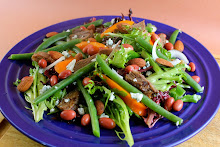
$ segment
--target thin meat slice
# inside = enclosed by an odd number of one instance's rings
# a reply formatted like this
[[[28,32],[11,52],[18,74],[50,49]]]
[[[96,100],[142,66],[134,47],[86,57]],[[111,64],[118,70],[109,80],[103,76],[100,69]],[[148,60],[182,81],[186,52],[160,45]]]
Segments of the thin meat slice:
[[[92,38],[93,36],[93,30],[83,29],[80,28],[78,29],[73,30],[72,34],[69,36],[71,40],[78,38],[78,39],[87,40],[88,38]]]
[[[162,33],[158,35],[160,37],[160,41],[163,48],[166,43],[166,35]]]
[[[163,118],[164,117],[160,115],[152,110],[148,108],[147,111],[147,116],[145,119],[143,116],[144,121],[149,128],[152,128],[156,123],[159,119]]]
[[[135,28],[139,29],[143,31],[145,31],[145,21],[144,20],[140,22],[132,25],[133,28]]]
[[[77,62],[76,63],[73,70],[75,71],[73,72],[75,72],[81,68],[92,62],[91,60],[95,58],[96,58],[96,54],[94,55],[93,55],[88,58],[80,60]]]
[[[38,53],[34,53],[31,58],[32,58],[32,61],[36,61],[37,62],[42,59],[45,59],[47,62],[52,63],[55,61],[48,53],[44,52],[36,52]]]
[[[78,90],[76,90],[69,92],[60,102],[57,106],[57,107],[63,111],[64,110],[76,110],[78,107],[79,98],[79,94],[80,94]]]
[[[129,82],[131,84],[136,87],[140,90],[146,95],[150,98],[153,98],[153,94],[158,93],[158,89],[157,91],[152,84],[139,72],[137,71],[134,71],[130,72],[131,73],[125,75],[125,80]]]
[[[99,50],[99,54],[107,54],[105,55],[109,56],[113,50],[112,48],[108,48],[106,49],[101,49]]]

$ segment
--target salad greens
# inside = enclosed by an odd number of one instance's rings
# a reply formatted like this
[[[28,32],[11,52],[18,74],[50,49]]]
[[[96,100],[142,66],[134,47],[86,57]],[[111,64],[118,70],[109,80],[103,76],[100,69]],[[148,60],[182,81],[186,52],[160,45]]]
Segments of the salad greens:
[[[191,71],[191,67],[183,62],[177,63],[173,62],[177,58],[171,58],[172,53],[168,51],[162,41],[152,39],[152,35],[156,35],[157,27],[150,23],[145,26],[145,22],[135,23],[130,20],[125,20],[116,18],[117,22],[108,22],[101,25],[104,20],[94,20],[85,24],[60,33],[50,38],[45,38],[42,44],[33,53],[17,54],[13,54],[8,58],[14,60],[32,59],[34,68],[29,70],[29,76],[33,76],[33,81],[28,90],[24,92],[24,98],[30,105],[30,110],[32,111],[35,123],[41,121],[45,112],[49,115],[56,113],[60,114],[60,118],[70,122],[75,119],[76,115],[81,117],[81,124],[84,126],[91,124],[94,136],[100,137],[100,126],[106,128],[99,122],[102,117],[107,117],[109,122],[105,122],[105,125],[117,125],[121,131],[115,130],[117,136],[122,140],[126,140],[129,146],[134,146],[134,141],[129,122],[132,115],[146,123],[149,127],[153,126],[162,116],[173,122],[178,126],[184,121],[166,109],[166,101],[172,96],[175,100],[180,100],[183,102],[191,102],[196,103],[200,100],[203,89],[185,70]],[[175,30],[169,40],[174,45],[181,30]],[[136,58],[144,63],[143,67],[138,62],[129,66],[130,60]],[[199,93],[191,95],[187,94],[187,90],[191,88]],[[45,71],[39,61],[45,62],[48,69]],[[14,84],[17,86],[24,81],[18,79]],[[69,97],[65,96],[72,91],[77,92]],[[55,77],[55,85],[52,84],[52,77]],[[132,46],[132,48],[126,48],[125,45]],[[101,54],[100,50],[108,52]],[[59,108],[59,104],[66,106]],[[169,41],[165,38],[164,43]],[[145,120],[151,123],[150,126]],[[32,58],[34,54],[36,58]],[[99,105],[95,101],[99,101]],[[54,64],[54,67],[50,66]]]
[[[121,128],[122,132],[120,132],[116,131],[117,136],[122,140],[126,140],[129,146],[133,146],[134,142],[133,137],[131,133],[129,122],[129,113],[127,108],[125,104],[122,99],[120,99],[117,95],[116,97],[113,101],[113,103],[109,103],[111,104],[107,106],[107,114],[114,120],[117,125]],[[124,138],[122,138],[121,139],[120,134],[124,134]]]
[[[40,102],[39,104],[35,104],[34,101],[35,98],[40,95],[40,91],[43,87],[42,81],[44,84],[46,81],[46,80],[45,76],[39,73],[39,67],[37,63],[35,62],[33,62],[33,64],[35,67],[34,69],[30,69],[30,76],[33,76],[34,80],[33,84],[29,90],[28,90],[24,93],[25,99],[25,100],[31,104],[31,108],[34,118],[35,122],[38,122],[43,119],[44,110],[45,112],[47,109],[47,105],[46,107],[45,101]]]

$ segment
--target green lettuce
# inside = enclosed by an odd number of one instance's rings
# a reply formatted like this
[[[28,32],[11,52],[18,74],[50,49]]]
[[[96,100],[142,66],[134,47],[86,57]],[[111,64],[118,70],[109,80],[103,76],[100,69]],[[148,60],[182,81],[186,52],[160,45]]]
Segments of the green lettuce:
[[[123,132],[120,132],[116,131],[117,136],[122,140],[126,140],[129,146],[133,146],[134,142],[133,137],[131,133],[129,121],[129,113],[126,104],[122,101],[124,100],[120,99],[116,94],[116,98],[113,101],[113,103],[111,103],[107,106],[107,110],[106,112],[109,116],[111,118],[115,121],[115,123],[119,126],[122,131]],[[124,138],[121,137],[120,134],[124,134]]]

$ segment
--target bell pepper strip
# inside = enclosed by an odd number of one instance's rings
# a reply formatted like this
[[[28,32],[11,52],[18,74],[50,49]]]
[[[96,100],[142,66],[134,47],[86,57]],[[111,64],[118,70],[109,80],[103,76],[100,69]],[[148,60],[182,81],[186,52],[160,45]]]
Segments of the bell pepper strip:
[[[107,48],[108,47],[103,44],[98,42],[92,42],[82,41],[82,42],[75,45],[77,47],[81,49],[81,50],[85,47],[90,44],[94,46],[94,48],[101,48],[99,47],[103,48]]]
[[[132,111],[140,116],[146,116],[147,112],[146,111],[147,107],[143,104],[132,98],[129,92],[128,92],[123,88],[115,82],[108,77],[106,75],[97,73],[98,76],[102,79],[103,79],[103,81],[107,83],[109,87],[113,89],[116,88],[118,90],[124,92],[122,93],[126,93],[126,96],[120,96],[120,97],[125,103]]]
[[[105,36],[105,32],[106,33],[112,32],[117,29],[117,25],[121,23],[126,23],[130,25],[133,25],[135,23],[133,21],[125,20],[123,21],[121,21],[113,25],[106,30],[101,34],[101,37]]]
[[[142,93],[142,92],[138,90],[138,89],[131,85],[127,82],[122,79],[114,73],[111,69],[101,57],[102,56],[98,55],[96,57],[96,61],[97,61],[99,66],[100,66],[102,71],[114,81],[126,90],[126,91],[134,93]],[[176,123],[177,126],[181,124],[183,121],[182,119],[166,110],[164,108],[157,104],[155,102],[145,95],[143,95],[143,97],[141,101],[144,104],[152,110],[165,117],[171,121],[175,123]]]
[[[54,68],[57,73],[61,73],[62,71],[66,70],[66,66],[75,58],[72,56],[70,57],[65,60],[58,63],[54,66]]]

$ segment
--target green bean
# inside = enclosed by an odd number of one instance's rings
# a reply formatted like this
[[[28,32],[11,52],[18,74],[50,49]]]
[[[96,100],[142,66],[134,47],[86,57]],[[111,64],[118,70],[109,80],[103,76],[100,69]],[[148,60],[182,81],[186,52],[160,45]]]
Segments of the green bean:
[[[142,49],[141,55],[143,58],[147,58],[150,63],[151,66],[153,66],[153,70],[158,74],[163,73],[163,71],[159,66],[153,59],[150,55],[150,54],[143,50]]]
[[[63,89],[64,88],[78,79],[82,76],[91,71],[95,68],[94,67],[95,62],[93,62],[85,66],[78,70],[74,73],[65,79],[61,81],[39,96],[34,100],[34,103],[38,104],[39,103],[47,99],[59,90]]]
[[[81,42],[81,39],[74,39],[76,40],[72,40],[68,42],[52,47],[45,50],[41,50],[44,52],[53,51],[61,51],[74,47],[75,45],[76,44]],[[34,53],[25,53],[23,54],[11,54],[9,58],[7,59],[18,60],[27,60],[31,59],[31,58]]]
[[[175,30],[171,35],[169,41],[171,43],[174,45],[176,41],[177,37],[180,31],[181,33],[181,30],[180,30]]]
[[[77,80],[77,85],[82,93],[84,97],[88,107],[90,116],[91,118],[91,122],[93,133],[96,137],[100,137],[100,131],[98,118],[97,113],[96,107],[95,106],[93,100],[87,91],[84,87],[83,88],[82,81],[78,80]]]
[[[129,92],[136,93],[142,93],[138,89],[128,83],[115,74],[111,69],[101,57],[102,56],[98,55],[96,56],[96,60],[104,73],[121,86],[126,90]],[[152,110],[165,117],[171,121],[175,122],[178,126],[179,125],[181,124],[183,120],[180,118],[171,113],[163,108],[145,95],[143,95],[143,97],[141,101],[144,104]]]
[[[75,46],[72,48],[73,51],[77,53],[81,53],[83,56],[83,58],[87,58],[87,55],[82,52],[82,50]]]
[[[48,40],[46,40],[38,46],[38,48],[34,51],[37,52],[43,50],[50,46],[52,44],[59,40],[60,40],[68,36],[68,32],[63,32],[61,33],[60,33],[49,38],[46,39]]]
[[[97,20],[93,22],[82,25],[78,26],[74,28],[70,29],[70,31],[69,36],[71,34],[73,30],[81,27],[82,26],[88,27],[89,25],[94,24],[96,26],[98,26],[102,24],[103,20],[104,19],[100,19],[98,20]]]
[[[136,40],[137,43],[144,48],[147,52],[151,54],[152,52],[152,50],[153,46],[147,42],[142,38],[141,37],[137,37]],[[165,55],[160,52],[161,51],[156,50],[156,53],[159,58],[162,58],[169,61],[169,60]]]
[[[60,40],[70,35],[74,29],[80,28],[82,26],[88,27],[89,25],[94,24],[96,26],[98,26],[102,24],[103,20],[101,19],[90,23],[84,24],[86,25],[81,25],[73,28],[68,31],[69,32],[63,31],[62,33],[58,33],[58,34],[51,37],[46,40],[40,45],[38,47],[35,51],[36,52],[43,50],[50,46],[52,44],[59,40]]]
[[[185,82],[189,85],[197,92],[202,92],[203,90],[201,86],[187,73],[183,71],[184,77],[183,78]]]
[[[54,45],[59,45],[67,42],[65,41],[58,41],[54,43],[56,44]]]
[[[105,28],[106,27],[108,27],[113,24],[111,22],[107,22],[103,24]]]

